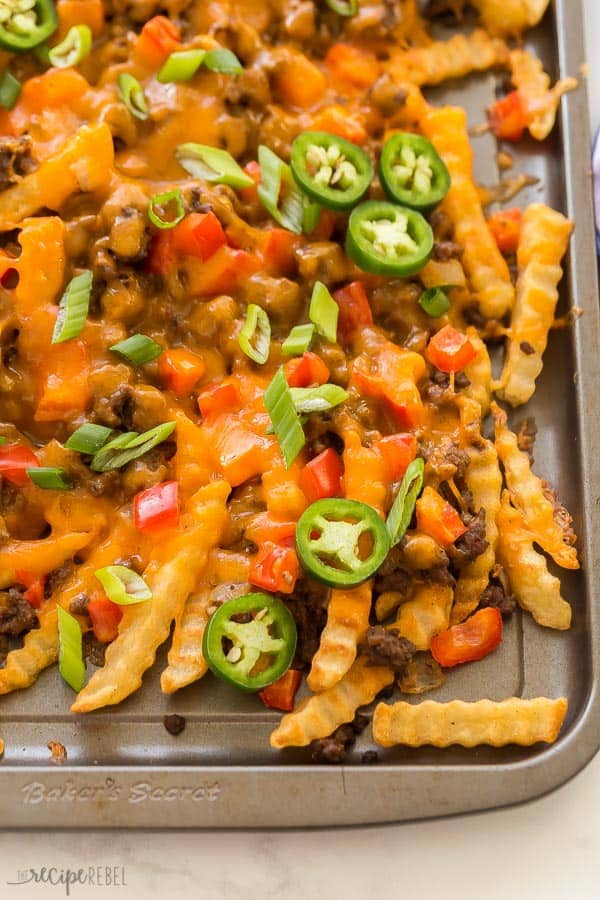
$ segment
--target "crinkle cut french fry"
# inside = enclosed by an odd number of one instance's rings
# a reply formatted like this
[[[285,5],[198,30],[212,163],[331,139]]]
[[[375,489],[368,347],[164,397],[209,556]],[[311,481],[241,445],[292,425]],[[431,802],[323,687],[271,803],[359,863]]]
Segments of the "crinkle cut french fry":
[[[368,628],[372,594],[372,582],[367,582],[353,589],[331,590],[326,625],[321,635],[319,647],[314,657],[307,682],[311,690],[318,692],[334,686],[351,667],[356,657],[358,643]],[[367,503],[382,513],[387,491],[382,458],[374,451],[361,445],[360,436],[356,431],[348,430],[344,435],[345,442],[344,459],[345,471],[344,480],[346,496]]]
[[[4,755],[5,745],[4,740],[0,738],[0,758]]]
[[[428,107],[419,122],[422,132],[434,145],[444,160],[451,174],[452,183],[449,191],[441,206],[453,222],[455,239],[463,248],[462,262],[471,284],[477,296],[482,314],[488,318],[501,318],[513,307],[514,293],[507,264],[501,254],[485,219],[479,194],[473,180],[473,155],[468,136],[466,114],[463,108],[446,106],[441,108]]]
[[[558,298],[558,286],[563,274],[560,263],[567,249],[573,223],[558,212],[542,204],[533,204],[524,211],[521,235],[517,256],[519,274],[516,289],[516,299],[511,322],[511,335],[497,394],[513,406],[527,402],[534,393],[536,380],[542,369],[542,357],[547,344],[549,330],[552,324]]]
[[[73,712],[87,712],[102,706],[118,703],[139,688],[144,673],[154,661],[157,648],[168,636],[172,621],[176,618],[196,583],[206,564],[209,551],[220,542],[228,518],[226,503],[230,488],[226,482],[218,481],[199,489],[190,500],[182,519],[182,530],[162,545],[157,547],[153,558],[145,570],[144,577],[153,594],[153,601],[126,607],[120,624],[118,637],[107,648],[105,667],[96,671],[88,683],[79,694],[72,707]]]
[[[58,630],[56,604],[50,599],[38,613],[39,627],[32,630],[25,637],[23,646],[10,652],[7,656],[4,668],[0,669],[0,695],[31,686],[36,680],[41,671],[56,662],[58,655]]]
[[[492,369],[490,357],[485,343],[481,338],[475,328],[467,327],[466,332],[472,344],[476,350],[476,355],[472,362],[465,367],[464,372],[470,383],[461,392],[466,396],[476,401],[481,406],[481,417],[485,416],[489,410],[492,391]]]
[[[92,192],[108,186],[111,176],[114,154],[112,136],[107,124],[83,125],[54,155],[43,161],[35,171],[23,177],[21,181],[4,191],[0,196],[0,228],[5,231],[17,226],[23,219],[34,214],[43,207],[58,211],[68,197],[77,192]]]
[[[498,456],[494,445],[486,439],[480,447],[472,447],[468,449],[469,461],[465,476],[466,484],[473,497],[473,507],[476,512],[483,508],[486,514],[485,527],[485,535],[489,545],[478,557],[464,567],[461,571],[455,587],[454,603],[451,615],[451,624],[456,624],[464,620],[477,608],[481,595],[488,585],[490,573],[495,563],[495,552],[498,533],[496,518],[500,505],[502,478],[498,463]]]
[[[519,449],[517,436],[508,428],[506,413],[493,402],[492,409],[495,421],[495,443],[498,454],[504,468],[506,483],[511,493],[512,500],[522,513],[524,522],[531,533],[532,539],[540,545],[545,552],[549,553],[557,564],[566,569],[579,569],[576,549],[565,541],[565,533],[555,518],[553,505],[544,493],[542,482],[532,471],[529,457],[527,453]]]
[[[343,678],[332,687],[303,700],[294,711],[283,716],[278,726],[270,737],[270,746],[277,748],[306,746],[315,740],[327,737],[340,725],[352,721],[358,708],[371,702],[382,689],[394,682],[394,674],[392,670],[381,666],[370,666],[364,657],[359,657]]]
[[[392,53],[388,69],[395,79],[410,82],[417,85],[433,85],[452,79],[463,77],[474,72],[487,70],[499,66],[507,66],[509,58],[509,51],[505,42],[497,38],[491,38],[487,32],[481,29],[477,29],[469,35],[456,34],[447,41],[435,41],[424,47],[413,47]]]
[[[44,575],[60,567],[65,561],[70,559],[80,550],[87,546],[94,537],[94,533],[65,533],[67,534],[52,535],[42,540],[34,541],[27,541],[9,540],[0,546],[0,576],[4,580],[5,573],[13,573],[18,569],[37,575]]]
[[[567,710],[567,701],[564,697],[554,700],[542,697],[531,699],[513,697],[502,701],[482,700],[470,703],[459,700],[443,703],[428,700],[414,705],[401,701],[391,705],[378,703],[373,718],[373,739],[380,746],[389,747],[401,744],[412,747],[427,745],[443,748],[456,744],[469,748],[484,744],[498,747],[513,744],[528,746],[541,742],[551,743],[555,741],[561,729]]]
[[[449,627],[453,595],[453,588],[449,585],[432,583],[418,585],[412,598],[401,605],[395,621],[388,627],[397,629],[400,635],[410,640],[418,650],[428,650],[432,638]]]
[[[577,88],[579,83],[575,78],[571,77],[559,80],[551,89],[550,76],[544,71],[542,63],[537,57],[523,49],[518,49],[511,52],[510,61],[512,83],[524,99],[525,103],[535,109],[536,113],[528,124],[528,129],[532,137],[540,141],[544,140],[550,133],[555,123],[556,115],[561,98],[564,94]]]
[[[512,589],[520,606],[531,614],[537,623],[543,626],[565,631],[570,627],[572,614],[570,604],[562,598],[560,580],[549,573],[544,556],[536,551],[533,545],[533,537],[526,527],[521,512],[511,505],[508,492],[505,491],[497,518],[499,533],[497,549],[498,559],[505,569]]]
[[[486,29],[493,34],[517,35],[526,29],[533,27],[539,23],[549,4],[550,0],[469,0],[469,5],[476,9]]]

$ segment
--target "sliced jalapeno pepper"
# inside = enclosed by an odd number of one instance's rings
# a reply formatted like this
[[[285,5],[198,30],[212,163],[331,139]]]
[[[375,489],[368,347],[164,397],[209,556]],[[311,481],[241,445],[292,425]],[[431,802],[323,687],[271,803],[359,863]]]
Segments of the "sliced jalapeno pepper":
[[[56,29],[58,25],[58,20],[55,8],[52,0],[3,0],[0,4],[0,47],[15,52],[25,52],[43,43]]]
[[[295,622],[287,607],[276,597],[261,593],[253,593],[225,602],[209,619],[203,638],[203,655],[210,668],[216,675],[246,691],[258,691],[277,680],[290,666],[295,652],[297,637]]]
[[[430,141],[421,136],[410,133],[396,133],[383,146],[380,162],[380,179],[390,199],[409,207],[419,210],[430,210],[445,197],[450,187],[451,179],[448,169]]]
[[[313,200],[324,206],[336,210],[348,209],[358,202],[367,190],[374,175],[372,160],[364,151],[347,140],[326,132],[310,131],[302,134],[293,141],[291,153],[291,166],[294,177],[300,188]]]
[[[374,274],[394,276],[410,276],[421,270],[430,257],[433,249],[433,233],[431,227],[419,212],[387,202],[368,201],[355,208],[350,216],[346,240],[346,253],[363,270]]]
[[[296,548],[301,563],[306,571],[315,578],[333,587],[358,585],[375,573],[387,556],[390,546],[389,535],[385,524],[375,509],[361,502],[345,499],[323,499],[311,504],[303,514],[298,522],[296,530]]]

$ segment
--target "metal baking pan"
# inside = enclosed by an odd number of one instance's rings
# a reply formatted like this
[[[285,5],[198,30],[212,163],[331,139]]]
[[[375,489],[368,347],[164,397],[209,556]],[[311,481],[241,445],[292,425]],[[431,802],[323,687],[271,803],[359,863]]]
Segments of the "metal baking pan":
[[[257,701],[209,678],[171,698],[161,696],[157,678],[164,659],[146,676],[142,691],[118,707],[76,719],[67,712],[72,695],[53,669],[44,673],[35,688],[0,699],[0,732],[7,746],[0,768],[0,827],[233,827],[343,825],[399,821],[492,808],[529,800],[561,785],[585,765],[600,746],[600,708],[597,685],[600,656],[600,612],[593,602],[598,595],[600,564],[600,412],[596,401],[600,382],[600,330],[589,158],[588,112],[584,85],[563,100],[559,124],[548,143],[518,147],[515,170],[538,176],[541,181],[518,197],[521,202],[544,199],[576,220],[561,303],[563,312],[575,305],[584,311],[572,328],[553,332],[535,399],[517,418],[534,414],[537,424],[536,467],[556,486],[575,519],[584,566],[580,573],[561,574],[565,594],[573,604],[573,628],[565,634],[540,629],[529,617],[517,615],[509,622],[502,650],[474,666],[454,671],[443,688],[430,696],[443,700],[567,695],[569,702],[568,718],[559,740],[551,747],[462,750],[396,749],[380,753],[379,765],[360,766],[360,753],[369,747],[368,729],[348,766],[312,766],[307,751],[271,752],[267,739],[278,717]],[[582,9],[576,0],[555,0],[554,9],[528,40],[553,75],[579,75],[584,59]],[[475,124],[493,95],[494,77],[486,75],[447,85],[434,96],[467,105]],[[477,178],[487,185],[497,180],[492,139],[476,138]],[[167,733],[161,720],[170,711],[186,716],[187,728],[176,738]],[[56,739],[67,747],[68,761],[60,767],[50,761],[47,741]]]

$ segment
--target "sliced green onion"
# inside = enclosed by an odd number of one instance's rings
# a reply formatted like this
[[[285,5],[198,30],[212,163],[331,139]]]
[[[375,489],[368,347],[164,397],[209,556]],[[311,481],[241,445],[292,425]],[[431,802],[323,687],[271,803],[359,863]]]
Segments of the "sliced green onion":
[[[52,337],[52,344],[61,343],[76,337],[80,334],[84,327],[88,313],[93,279],[92,271],[86,270],[71,280],[61,299]]]
[[[143,334],[136,334],[111,346],[110,350],[117,353],[130,362],[135,365],[142,365],[155,359],[161,354],[163,350],[162,346]]]
[[[358,10],[358,0],[325,0],[327,6],[333,11],[342,16],[349,17],[356,15]]]
[[[425,290],[421,295],[418,302],[422,309],[430,316],[434,318],[438,318],[446,314],[451,307],[451,303],[447,295],[446,291],[452,289],[453,286],[436,286]]]
[[[231,50],[222,48],[208,51],[204,58],[204,65],[210,70],[214,72],[224,74],[239,75],[244,70],[238,58]]]
[[[4,436],[0,436],[0,447],[8,442],[8,438],[7,438]]]
[[[207,54],[205,50],[197,49],[172,52],[157,74],[157,80],[161,83],[168,83],[185,82],[192,79],[204,62]]]
[[[268,360],[270,350],[271,326],[267,313],[259,306],[255,304],[248,304],[246,320],[238,336],[238,343],[243,352],[253,361],[262,365]]]
[[[176,422],[166,422],[141,434],[133,432],[121,435],[105,444],[93,457],[90,467],[93,471],[108,471],[119,468],[140,457],[153,448],[164,441],[172,434],[176,427]]]
[[[339,307],[327,288],[322,282],[317,281],[314,286],[311,299],[309,311],[309,317],[316,327],[319,333],[329,341],[335,343],[337,339],[337,328],[339,311]]]
[[[303,199],[303,211],[302,230],[305,235],[309,235],[312,234],[319,224],[321,216],[322,208],[318,203],[311,201],[308,197],[304,196]]]
[[[88,25],[80,24],[71,27],[65,37],[60,43],[49,50],[48,59],[53,66],[60,68],[64,68],[75,66],[88,56],[92,48],[93,39],[91,30]]]
[[[418,458],[411,462],[406,471],[391,508],[386,523],[392,547],[396,546],[402,539],[411,521],[417,499],[423,487],[424,467],[424,459]]]
[[[152,224],[156,227],[163,230],[170,229],[176,226],[185,217],[185,211],[183,195],[180,189],[175,189],[168,192],[153,195],[149,201],[148,212],[148,216]],[[173,218],[165,218],[163,213],[157,210],[168,208],[172,203],[175,207],[175,214]]]
[[[258,158],[261,170],[261,181],[258,187],[258,195],[263,205],[274,219],[284,227],[296,234],[301,234],[303,229],[304,211],[304,205],[303,196],[293,178],[290,166],[278,157],[274,152],[264,145],[259,145]]]
[[[305,438],[301,423],[294,406],[290,390],[282,367],[280,367],[264,393],[264,404],[269,414],[274,431],[278,439],[283,457],[287,468],[291,466],[305,444]]]
[[[254,186],[254,180],[247,175],[230,154],[224,150],[206,145],[190,142],[178,146],[175,155],[178,162],[193,177],[212,183],[226,184],[235,188],[245,188]]]
[[[69,438],[65,444],[65,448],[71,450],[84,454],[94,455],[106,442],[112,432],[111,428],[91,423],[85,423],[76,430]]]
[[[58,614],[59,666],[59,671],[62,677],[70,686],[76,692],[80,691],[83,686],[85,678],[85,667],[82,650],[82,632],[78,620],[59,605],[57,609]]]
[[[26,469],[26,473],[32,482],[41,489],[52,490],[65,490],[72,489],[72,485],[65,477],[66,474],[64,468],[54,467],[35,467]]]
[[[282,352],[288,356],[299,356],[309,349],[315,333],[315,326],[311,323],[293,327],[288,336],[282,345]]]
[[[108,599],[119,605],[131,605],[147,601],[152,599],[152,592],[142,577],[128,567],[121,565],[111,565],[95,571],[94,575],[102,585]]]
[[[143,88],[139,81],[132,75],[128,73],[121,73],[118,78],[118,85],[119,97],[133,115],[140,120],[145,120],[149,117],[149,112]]]
[[[291,388],[290,390],[293,403],[297,413],[306,415],[318,412],[325,412],[337,406],[346,401],[349,395],[347,391],[335,384],[327,384],[313,388]]]
[[[0,106],[8,110],[12,110],[16,103],[22,89],[22,86],[19,80],[6,69],[0,77]]]

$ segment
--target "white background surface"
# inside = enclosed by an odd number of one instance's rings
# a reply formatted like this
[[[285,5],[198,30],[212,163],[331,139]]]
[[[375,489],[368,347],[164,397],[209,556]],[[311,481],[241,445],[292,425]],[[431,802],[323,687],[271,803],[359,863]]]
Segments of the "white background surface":
[[[102,833],[10,834],[0,832],[0,900],[25,900],[66,896],[62,887],[6,886],[21,868],[48,866],[77,868],[97,865],[125,866],[126,888],[72,888],[71,897],[84,899],[105,897],[152,898],[162,895],[215,900],[312,900],[326,894],[334,900],[371,900],[377,898],[412,900],[418,896],[458,900],[593,900],[600,898],[600,756],[579,775],[556,793],[523,807],[467,817],[418,824],[322,832],[268,833]],[[592,126],[600,126],[600,0],[585,0]]]

